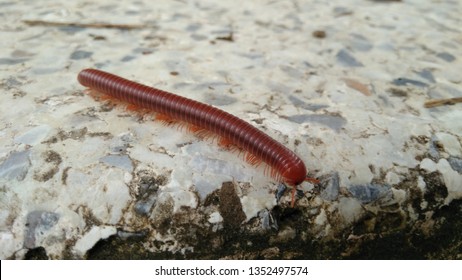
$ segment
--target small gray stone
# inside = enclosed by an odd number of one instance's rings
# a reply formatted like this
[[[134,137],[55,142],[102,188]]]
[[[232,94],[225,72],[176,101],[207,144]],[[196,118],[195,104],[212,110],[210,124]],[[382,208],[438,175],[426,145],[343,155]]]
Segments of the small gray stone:
[[[221,94],[216,94],[208,92],[209,93],[205,93],[205,97],[207,101],[208,104],[218,106],[223,106],[233,104],[237,102],[237,100],[236,98]]]
[[[136,58],[136,57],[131,55],[127,55],[125,56],[120,60],[123,62],[127,62],[132,60]]]
[[[70,58],[74,60],[78,60],[85,59],[91,57],[93,53],[91,52],[79,50],[74,52],[73,52],[70,57]]]
[[[343,49],[339,51],[336,56],[337,60],[341,65],[349,67],[362,67],[363,65],[362,63],[357,60],[354,56],[345,50],[343,50]]]
[[[193,23],[189,24],[186,28],[186,30],[190,32],[194,32],[198,30],[202,27],[202,24],[198,23]]]
[[[284,194],[287,189],[287,186],[285,184],[281,183],[280,183],[277,188],[276,195],[275,193],[276,199],[276,201],[279,203],[280,200]]]
[[[429,145],[428,153],[431,159],[435,160],[433,161],[438,161],[440,157],[440,153],[438,147],[438,139],[436,135],[433,135],[431,138]]]
[[[23,246],[29,249],[35,248],[35,247],[40,244],[36,244],[36,238],[44,234],[55,225],[56,225],[59,219],[59,215],[55,213],[51,212],[41,211],[34,211],[27,214],[26,226],[27,228]]]
[[[0,58],[0,65],[13,65],[22,63],[30,59],[24,58]]]
[[[346,16],[351,15],[353,14],[353,10],[351,8],[342,6],[336,6],[338,7],[334,7],[333,12],[335,17]]]
[[[151,212],[151,210],[155,204],[157,200],[157,195],[152,195],[140,201],[137,201],[134,207],[135,212],[140,215],[145,216],[149,216]]]
[[[286,65],[282,65],[278,68],[280,68],[282,72],[283,72],[289,76],[295,79],[297,79],[299,80],[304,78],[305,74],[301,71],[298,69],[291,66]]]
[[[293,104],[294,106],[312,111],[316,111],[321,109],[329,107],[328,105],[320,104],[310,104],[292,95],[289,95],[289,99]]]
[[[352,39],[350,43],[352,49],[357,51],[366,52],[370,51],[373,48],[373,44],[365,37],[359,34],[351,34]]]
[[[455,56],[449,53],[445,52],[440,52],[442,53],[438,53],[437,56],[438,57],[447,62],[452,62],[457,59],[456,58]]]
[[[394,79],[392,83],[395,85],[400,86],[406,86],[409,84],[419,87],[424,87],[428,86],[426,83],[419,81],[411,79],[401,77],[401,78]]]
[[[420,71],[416,72],[419,76],[423,78],[432,83],[435,83],[436,81],[431,70],[427,69],[423,69]]]
[[[15,179],[21,182],[25,177],[28,171],[30,164],[29,156],[31,152],[30,150],[24,150],[26,151],[16,152],[12,153],[4,162],[0,164],[0,177],[8,179]]]
[[[133,165],[131,160],[128,155],[107,155],[107,156],[100,158],[100,162],[106,163],[106,164],[123,169],[131,173],[133,169]]]
[[[332,172],[332,173],[325,177],[326,178],[321,178],[321,184],[325,187],[320,194],[322,199],[329,201],[333,201],[337,199],[339,194],[340,185],[339,184],[339,176],[338,172]]]
[[[208,37],[204,35],[197,34],[193,34],[192,33],[191,38],[197,41],[203,41],[207,39],[208,39]]]
[[[152,48],[142,47],[138,47],[132,50],[134,51],[131,51],[135,54],[144,54],[142,55],[150,54],[154,52],[154,49]]]
[[[347,121],[342,116],[336,115],[331,115],[311,114],[313,115],[306,114],[302,114],[300,115],[296,115],[288,117],[289,120],[300,124],[307,122],[316,122],[331,128],[332,129],[337,132],[339,132],[341,128],[345,125]]]
[[[278,230],[278,226],[277,222],[272,215],[271,212],[266,209],[264,209],[258,213],[259,218],[260,216],[262,228],[265,230],[269,230],[273,229]]]
[[[375,201],[385,196],[390,192],[391,192],[391,188],[389,185],[385,185],[377,184],[369,183],[371,184],[356,185],[352,185],[348,187],[349,192],[357,199],[362,203],[365,204]]]
[[[452,169],[462,174],[462,159],[460,158],[454,157],[450,157],[447,159]]]
[[[147,231],[139,231],[133,232],[121,230],[119,230],[121,229],[117,230],[117,236],[121,238],[122,240],[133,239],[142,238],[146,237],[147,233]]]
[[[16,137],[15,137],[14,141],[17,143],[21,143],[33,146],[39,143],[45,138],[51,129],[52,128],[48,125],[42,125],[32,128],[23,134]]]

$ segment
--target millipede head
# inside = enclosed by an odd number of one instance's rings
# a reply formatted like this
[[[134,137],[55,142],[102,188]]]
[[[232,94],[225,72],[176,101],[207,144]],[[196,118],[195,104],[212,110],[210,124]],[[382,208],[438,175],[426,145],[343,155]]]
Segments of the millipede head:
[[[298,164],[294,164],[287,166],[285,170],[281,172],[282,177],[284,182],[289,185],[292,186],[296,186],[300,184],[305,181],[307,172],[304,164],[301,160]]]

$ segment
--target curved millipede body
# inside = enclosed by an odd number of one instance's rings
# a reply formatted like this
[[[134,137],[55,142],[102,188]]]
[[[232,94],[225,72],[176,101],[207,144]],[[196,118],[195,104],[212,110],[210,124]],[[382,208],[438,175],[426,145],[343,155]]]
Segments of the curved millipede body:
[[[281,144],[243,120],[222,110],[203,103],[140,84],[103,71],[92,69],[86,69],[79,72],[78,79],[82,85],[140,107],[145,108],[164,115],[174,120],[183,121],[216,134],[242,149],[258,161],[262,161],[270,166],[272,176],[291,186],[295,186],[303,182],[306,178],[307,172],[304,162],[293,152]]]

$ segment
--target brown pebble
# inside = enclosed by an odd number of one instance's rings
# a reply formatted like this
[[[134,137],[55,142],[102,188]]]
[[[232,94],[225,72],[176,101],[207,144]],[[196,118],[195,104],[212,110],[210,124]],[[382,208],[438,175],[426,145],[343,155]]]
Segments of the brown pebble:
[[[326,32],[322,30],[317,30],[312,33],[313,37],[320,39],[322,39],[326,37]]]

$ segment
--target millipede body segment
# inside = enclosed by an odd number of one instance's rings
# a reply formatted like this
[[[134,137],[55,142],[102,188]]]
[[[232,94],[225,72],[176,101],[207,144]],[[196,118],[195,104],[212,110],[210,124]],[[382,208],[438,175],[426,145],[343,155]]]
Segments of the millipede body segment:
[[[78,80],[82,85],[120,100],[155,112],[166,116],[174,120],[182,121],[213,133],[239,147],[258,161],[262,161],[269,165],[272,176],[291,186],[295,186],[301,183],[306,179],[307,172],[304,162],[293,152],[247,122],[222,110],[203,103],[131,81],[109,73],[94,69],[85,69],[79,73]]]

